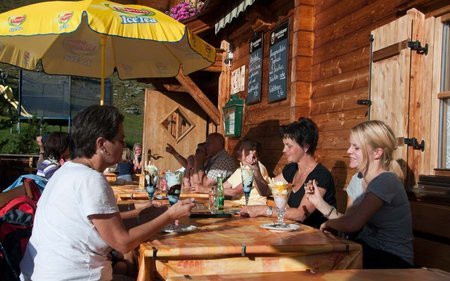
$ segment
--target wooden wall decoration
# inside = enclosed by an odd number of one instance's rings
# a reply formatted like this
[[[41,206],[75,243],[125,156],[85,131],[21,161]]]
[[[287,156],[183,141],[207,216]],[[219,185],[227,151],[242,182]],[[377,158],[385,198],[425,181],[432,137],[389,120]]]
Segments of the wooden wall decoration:
[[[149,152],[158,159],[151,159],[155,165],[162,171],[169,170],[175,170],[181,167],[174,157],[165,151],[167,143],[173,146],[180,154],[186,157],[195,152],[197,144],[205,141],[207,134],[207,115],[204,111],[189,94],[185,93],[166,92],[162,92],[146,89],[145,94],[145,101],[144,108],[146,113],[144,117],[143,136],[143,147],[144,159],[149,160]],[[184,124],[186,120],[190,125]]]
[[[248,92],[246,100],[246,104],[252,104],[261,101],[261,91],[262,73],[263,51],[263,34],[259,33],[254,36],[250,42],[249,49],[250,49],[248,73],[248,81],[247,86]]]
[[[285,22],[274,30],[270,35],[269,64],[269,102],[272,102],[287,99],[287,90],[288,66],[289,37],[289,22]]]

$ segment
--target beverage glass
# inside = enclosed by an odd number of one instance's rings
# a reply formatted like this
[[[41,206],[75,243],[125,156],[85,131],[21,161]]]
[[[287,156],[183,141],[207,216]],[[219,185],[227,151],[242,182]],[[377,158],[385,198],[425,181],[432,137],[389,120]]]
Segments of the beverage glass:
[[[147,192],[150,202],[152,203],[154,195],[156,190],[157,184],[159,177],[159,172],[158,168],[150,163],[144,167],[144,181],[145,189]]]
[[[242,183],[245,199],[245,204],[247,207],[249,200],[250,194],[253,184],[253,171],[251,167],[247,166],[241,166],[241,173]]]
[[[152,203],[157,186],[157,184],[159,176],[156,174],[146,174],[145,177],[145,188],[147,192],[150,202]]]
[[[269,187],[271,188],[274,199],[276,206],[278,215],[277,220],[276,227],[282,228],[287,226],[284,222],[284,217],[287,205],[288,197],[290,192],[292,188],[292,184],[287,183],[283,182],[277,182],[273,183],[269,183]]]
[[[165,174],[165,178],[168,191],[167,192],[167,196],[170,206],[174,205],[179,199],[181,192],[181,187],[183,175],[183,173],[179,171],[174,172],[168,171]],[[176,229],[176,226],[173,222],[169,227],[169,229]]]
[[[213,214],[215,214],[217,212],[216,203],[216,186],[213,186],[209,192],[209,211]]]

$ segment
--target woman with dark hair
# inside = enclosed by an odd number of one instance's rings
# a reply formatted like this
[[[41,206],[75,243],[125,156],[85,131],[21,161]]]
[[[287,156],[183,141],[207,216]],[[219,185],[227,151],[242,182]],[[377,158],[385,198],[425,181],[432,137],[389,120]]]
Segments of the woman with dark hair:
[[[305,184],[312,180],[317,180],[320,193],[328,204],[336,206],[335,193],[335,187],[333,179],[330,172],[321,164],[315,160],[314,155],[319,137],[317,125],[311,119],[302,117],[296,122],[281,127],[280,131],[282,136],[284,145],[283,152],[287,157],[288,163],[283,169],[281,174],[277,175],[274,179],[275,182],[279,181],[291,183],[293,187],[288,199],[288,207],[285,214],[285,218],[298,221],[311,226],[318,228],[326,219],[305,196]],[[241,210],[241,213],[251,217],[262,216],[277,217],[277,211],[269,206],[247,206]]]
[[[70,155],[69,151],[70,139],[68,133],[60,132],[51,132],[46,138],[44,146],[44,160],[38,164],[37,169],[37,175],[49,180],[58,169],[69,159]]]
[[[144,241],[150,240],[161,228],[175,220],[189,215],[191,209],[194,205],[191,200],[180,201],[152,220],[130,229],[125,228],[123,219],[137,217],[141,209],[120,213],[112,190],[102,173],[105,169],[119,162],[125,145],[124,139],[123,116],[115,107],[93,105],[81,112],[73,119],[72,136],[74,148],[74,159],[66,163],[49,181],[40,199],[34,222],[33,232],[26,249],[25,255],[21,263],[22,280],[113,280],[113,272],[110,254],[113,249],[122,253],[128,253]]]

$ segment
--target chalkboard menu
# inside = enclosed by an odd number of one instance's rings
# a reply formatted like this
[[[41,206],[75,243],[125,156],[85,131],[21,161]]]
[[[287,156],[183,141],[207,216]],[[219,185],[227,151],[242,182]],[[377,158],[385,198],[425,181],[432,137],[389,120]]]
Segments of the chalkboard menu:
[[[289,29],[288,22],[286,22],[278,27],[272,32],[270,36],[269,69],[269,102],[271,102],[286,99],[287,95],[288,51],[288,33]]]
[[[263,50],[263,36],[260,32],[251,40],[249,48],[250,52],[249,61],[248,88],[247,86],[248,92],[246,102],[246,104],[250,104],[258,102],[261,100],[261,88],[262,72]]]

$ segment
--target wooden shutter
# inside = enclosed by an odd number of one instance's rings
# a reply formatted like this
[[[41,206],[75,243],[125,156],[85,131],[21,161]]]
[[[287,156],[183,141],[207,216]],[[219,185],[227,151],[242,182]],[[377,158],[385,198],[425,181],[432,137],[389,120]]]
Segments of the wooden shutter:
[[[437,72],[433,76],[434,35],[435,19],[431,17],[426,19],[424,15],[415,9],[410,9],[406,15],[390,23],[376,29],[372,31],[373,40],[370,99],[372,103],[370,110],[370,119],[382,120],[391,126],[399,140],[399,146],[394,157],[399,160],[402,165],[407,176],[407,186],[414,186],[417,182],[419,174],[429,174],[434,163],[430,163],[432,158],[429,152],[436,151],[436,140],[431,141],[431,132],[436,133],[437,124],[432,124],[435,119],[431,111],[435,108],[432,91],[433,79]],[[403,144],[402,139],[415,137],[420,142],[425,140],[425,151],[416,150]],[[420,41],[422,47],[428,44],[428,55],[420,54],[407,46],[409,41]]]

